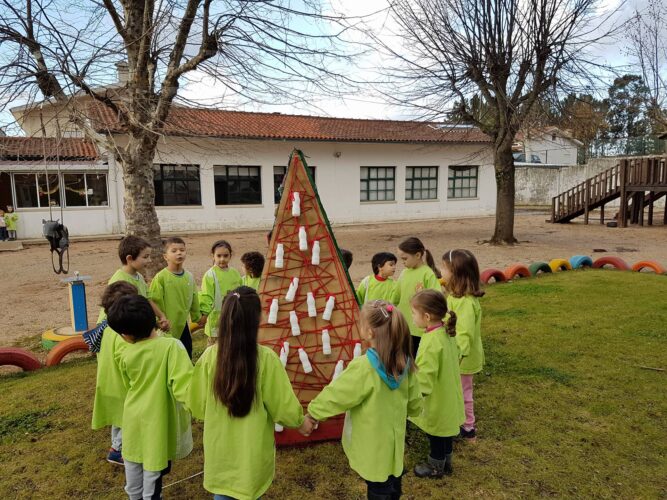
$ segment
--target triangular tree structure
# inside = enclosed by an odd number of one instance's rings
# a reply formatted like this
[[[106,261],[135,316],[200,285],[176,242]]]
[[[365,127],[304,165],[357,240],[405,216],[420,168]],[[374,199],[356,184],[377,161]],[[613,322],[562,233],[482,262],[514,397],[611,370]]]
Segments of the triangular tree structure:
[[[274,226],[259,292],[263,308],[262,322],[259,335],[261,343],[271,347],[280,354],[297,396],[305,407],[332,380],[337,367],[341,370],[361,349],[361,341],[357,325],[359,308],[354,290],[323,207],[301,151],[294,150],[290,158]],[[296,444],[310,441],[335,439],[341,436],[343,420],[341,415],[322,424],[308,439],[293,430],[285,429],[275,434],[278,445]],[[330,318],[324,313],[334,303]],[[289,345],[287,357],[284,350],[286,341]],[[319,245],[319,264],[317,257]]]

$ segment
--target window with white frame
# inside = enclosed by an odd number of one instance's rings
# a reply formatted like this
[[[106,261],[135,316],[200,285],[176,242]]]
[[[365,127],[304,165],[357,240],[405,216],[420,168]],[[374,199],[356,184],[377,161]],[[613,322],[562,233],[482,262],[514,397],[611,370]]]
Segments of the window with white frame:
[[[13,173],[15,194],[17,208],[32,208],[60,206],[60,184],[58,174],[28,173]]]
[[[257,205],[262,203],[261,180],[261,166],[247,166],[233,165],[231,166],[214,166],[214,184],[216,205]]]
[[[79,207],[108,206],[107,175],[103,173],[62,173],[63,182],[62,183],[65,194],[65,207]]]
[[[364,202],[375,201],[395,201],[395,167],[370,167],[362,166],[360,170],[360,201]]]
[[[282,185],[286,173],[287,167],[285,166],[273,166],[274,190],[274,200],[275,204],[280,204],[281,193],[279,189]],[[316,166],[309,166],[307,167],[314,182],[316,181]]]
[[[478,178],[478,166],[449,166],[448,193],[448,198],[458,199],[465,198],[477,198]]]
[[[406,188],[405,192],[406,200],[426,200],[437,199],[438,177],[438,166],[433,166],[423,167],[409,166],[406,169]]]
[[[55,207],[60,206],[62,192],[64,192],[65,207],[79,207],[108,206],[108,196],[107,177],[106,173],[72,173],[68,172],[59,174],[27,173],[13,173],[13,178],[15,198],[15,203],[18,208],[37,208],[50,206]]]

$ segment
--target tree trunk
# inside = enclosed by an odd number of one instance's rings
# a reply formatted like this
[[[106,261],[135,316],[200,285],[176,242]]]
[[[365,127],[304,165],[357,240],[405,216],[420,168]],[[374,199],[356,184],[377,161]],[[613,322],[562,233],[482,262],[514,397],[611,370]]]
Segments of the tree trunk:
[[[124,211],[126,222],[126,234],[130,234],[145,238],[152,246],[152,261],[147,270],[149,278],[165,266],[162,249],[161,231],[154,203],[155,197],[153,161],[157,144],[156,135],[147,133],[137,136],[130,135],[128,144],[120,156],[116,154],[116,159],[121,165],[123,171],[124,189]]]
[[[497,188],[496,214],[494,235],[491,240],[491,244],[508,245],[512,245],[517,243],[514,233],[515,184],[515,172],[512,151],[513,134],[507,132],[504,136],[500,135],[494,143],[494,165]]]

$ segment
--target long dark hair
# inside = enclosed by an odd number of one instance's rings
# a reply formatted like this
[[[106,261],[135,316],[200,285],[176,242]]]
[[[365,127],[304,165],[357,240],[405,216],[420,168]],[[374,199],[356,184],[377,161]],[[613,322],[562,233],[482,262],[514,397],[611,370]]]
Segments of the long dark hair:
[[[218,348],[216,370],[213,385],[213,391],[216,398],[223,405],[227,407],[229,415],[235,417],[244,417],[250,412],[256,395],[258,346],[257,337],[261,314],[260,299],[253,288],[242,286],[228,293],[223,301],[218,328]]]
[[[412,342],[408,324],[399,309],[386,301],[376,300],[364,304],[361,314],[362,319],[373,332],[375,339],[375,348],[386,372],[397,379],[402,375],[407,365],[409,371],[413,372],[415,368],[412,352]]]
[[[411,300],[411,306],[423,314],[428,313],[432,318],[442,320],[449,336],[454,337],[456,334],[456,326],[457,318],[454,311],[449,311],[447,305],[445,297],[441,292],[435,290],[427,289],[416,293]],[[447,318],[445,322],[446,315]]]
[[[451,273],[451,278],[444,286],[450,294],[457,298],[469,295],[476,297],[482,297],[485,293],[481,287],[479,266],[477,260],[470,251],[462,249],[454,249],[444,253],[442,257],[443,265],[447,266]]]
[[[431,253],[417,237],[409,237],[398,245],[399,249],[407,254],[414,255],[421,253],[425,257],[426,263],[433,271],[438,279],[441,279],[441,274],[435,263],[435,262]]]

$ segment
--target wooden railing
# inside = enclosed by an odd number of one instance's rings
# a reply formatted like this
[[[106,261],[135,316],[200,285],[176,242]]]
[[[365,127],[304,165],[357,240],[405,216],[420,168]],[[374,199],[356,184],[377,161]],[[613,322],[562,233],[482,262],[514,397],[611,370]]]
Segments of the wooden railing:
[[[621,165],[626,164],[625,181],[626,189],[632,190],[637,189],[641,189],[645,191],[650,191],[654,188],[663,188],[667,187],[667,161],[665,157],[648,157],[646,158],[641,158],[622,160]]]
[[[574,187],[558,195],[552,199],[552,222],[557,222],[563,218],[578,212],[583,211],[587,222],[588,216],[588,211],[591,206],[619,193],[621,181],[620,177],[621,171],[621,166],[617,165],[609,169],[599,173]]]

